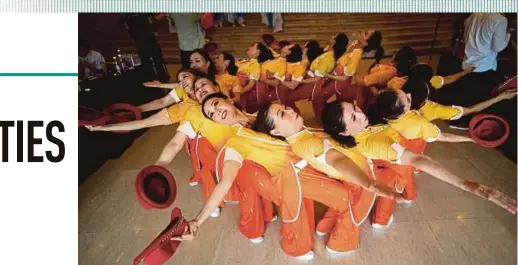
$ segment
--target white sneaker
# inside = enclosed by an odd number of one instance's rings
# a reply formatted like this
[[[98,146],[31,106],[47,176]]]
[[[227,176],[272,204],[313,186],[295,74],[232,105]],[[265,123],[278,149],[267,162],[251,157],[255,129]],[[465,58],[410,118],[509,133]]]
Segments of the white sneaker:
[[[327,233],[321,232],[317,230],[316,231],[316,235],[320,237],[327,235]]]
[[[268,222],[274,222],[278,220],[278,216],[276,215]]]
[[[249,239],[252,243],[257,244],[258,244],[264,241],[264,238],[262,237],[257,237],[259,238]]]
[[[199,182],[189,182],[189,186],[191,187],[195,187],[199,185]]]
[[[220,209],[219,207],[217,208],[212,212],[210,216],[214,218],[218,217],[220,214]]]
[[[347,251],[341,252],[330,249],[327,245],[326,248],[327,252],[333,255],[339,255],[350,254],[356,252],[356,250]]]
[[[387,224],[388,225],[383,225],[375,223],[372,223],[372,227],[375,229],[385,228],[389,226],[390,226],[393,221],[393,215],[391,215],[391,216]]]
[[[296,257],[297,259],[306,261],[311,260],[314,258],[314,253],[311,249],[309,252],[301,256]]]

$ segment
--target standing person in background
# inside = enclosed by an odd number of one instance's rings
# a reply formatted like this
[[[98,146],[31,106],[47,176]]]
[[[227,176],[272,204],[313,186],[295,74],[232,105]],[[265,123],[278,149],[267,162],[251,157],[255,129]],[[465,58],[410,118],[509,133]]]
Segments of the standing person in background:
[[[189,61],[191,53],[196,49],[199,49],[203,47],[205,43],[204,33],[201,27],[200,22],[200,16],[196,14],[190,13],[170,13],[168,16],[174,21],[176,28],[180,50],[180,54],[182,66],[186,68],[190,67],[190,61]]]
[[[281,13],[261,13],[262,19],[262,23],[268,26],[273,27],[273,33],[283,31],[283,21]]]
[[[79,76],[81,79],[96,75],[104,75],[106,72],[105,60],[101,53],[98,52],[91,49],[89,43],[84,40],[80,40],[79,43],[78,53],[79,57]]]
[[[162,52],[155,35],[155,28],[153,24],[154,15],[147,13],[128,13],[124,18],[126,27],[130,35],[136,44],[139,55],[141,58],[142,64],[153,67],[160,81],[164,82],[168,82],[170,77],[163,59]],[[160,15],[156,18],[159,19]]]
[[[444,105],[457,105],[465,107],[470,106],[485,100],[489,97],[491,90],[499,84],[503,78],[497,71],[497,54],[506,48],[510,39],[510,35],[507,31],[508,22],[506,17],[497,13],[474,13],[467,18],[465,22],[464,40],[465,42],[465,54],[462,66],[463,70],[474,66],[473,72],[461,79],[453,85],[445,87],[432,93],[432,98]],[[471,117],[464,117],[458,120],[449,122],[449,126],[453,128],[467,130],[469,121]]]

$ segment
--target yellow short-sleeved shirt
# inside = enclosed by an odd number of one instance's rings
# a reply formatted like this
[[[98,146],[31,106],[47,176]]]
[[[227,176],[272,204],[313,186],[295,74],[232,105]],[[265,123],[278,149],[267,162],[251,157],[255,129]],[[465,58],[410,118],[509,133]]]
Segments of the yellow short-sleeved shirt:
[[[254,80],[258,80],[260,75],[261,67],[257,59],[250,59],[248,60],[239,61],[235,64],[238,66],[238,73],[243,74],[245,74],[249,79]]]
[[[185,115],[177,130],[183,133],[193,140],[199,134],[207,139],[216,150],[220,150],[228,139],[235,134],[235,130],[232,129],[232,126],[227,125],[219,124],[211,120],[206,118],[202,113],[201,106],[197,105],[191,107],[187,110]]]
[[[370,69],[369,74],[364,77],[364,82],[366,86],[385,86],[389,80],[396,76],[397,75],[397,71],[396,67],[391,64],[378,64],[376,65]]]
[[[334,70],[335,64],[335,59],[333,50],[328,52],[326,52],[314,59],[310,66],[310,68],[308,72],[308,75],[312,77],[315,76],[323,77],[325,75],[330,73]]]
[[[303,79],[305,75],[307,68],[308,62],[309,61],[305,60],[303,61],[292,63],[287,63],[286,70],[286,74],[292,75],[291,76],[291,80],[301,82]]]
[[[387,125],[377,125],[375,126],[370,126],[353,136],[358,146],[356,146],[361,154],[368,159],[388,161],[394,163],[400,163],[401,157],[405,148],[399,144],[399,134]]]
[[[334,178],[347,181],[347,177],[341,174],[334,168],[327,164],[325,159],[325,155],[329,149],[334,149],[340,152],[349,158],[365,172],[365,173],[370,174],[371,172],[364,156],[363,157],[357,148],[344,148],[330,138],[319,135],[319,136],[307,130],[304,130],[286,139],[291,147],[294,154],[307,161],[313,168]]]
[[[282,141],[261,133],[256,132],[250,129],[242,127],[241,125],[233,125],[237,130],[236,135],[229,138],[225,145],[225,156],[224,160],[239,160],[234,157],[237,155],[241,161],[244,160],[250,160],[264,167],[271,175],[276,175],[283,171],[284,168],[297,159],[286,142]]]
[[[361,49],[355,49],[351,51],[346,53],[339,58],[337,62],[337,67],[341,67],[343,70],[343,75],[348,76],[352,76],[355,74],[360,61],[362,58],[363,54],[363,50]]]
[[[399,133],[404,137],[409,140],[418,139],[423,139],[427,142],[432,142],[436,140],[439,136],[441,132],[439,128],[419,114],[419,111],[411,110],[404,114],[400,117],[394,120],[388,121],[389,126]]]
[[[189,99],[189,97],[186,91],[181,87],[176,87],[170,91],[168,95],[172,97],[176,102],[180,102],[184,100]]]
[[[227,73],[223,73],[225,74],[220,74],[215,76],[217,82],[220,88],[220,91],[227,96],[231,97],[231,92],[236,93],[241,93],[242,89],[239,79],[237,76],[231,75]]]
[[[419,114],[425,118],[426,120],[431,121],[438,119],[443,120],[455,120],[459,119],[463,116],[464,110],[461,106],[445,106],[429,100],[427,100],[423,106],[419,110]]]
[[[192,106],[197,105],[198,102],[190,98],[183,88],[178,87],[170,91],[169,95],[172,96],[177,103],[168,107],[167,106],[167,110],[169,118],[172,123],[177,123],[182,120],[186,110]]]
[[[269,60],[261,64],[261,77],[265,77],[267,72],[272,72],[275,78],[281,80],[279,81],[284,81],[286,72],[286,59],[284,58],[276,58],[278,59]]]

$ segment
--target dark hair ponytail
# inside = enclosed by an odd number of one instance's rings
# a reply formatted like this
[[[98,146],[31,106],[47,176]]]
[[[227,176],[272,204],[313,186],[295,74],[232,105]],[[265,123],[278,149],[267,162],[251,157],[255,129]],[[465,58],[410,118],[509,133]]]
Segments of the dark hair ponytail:
[[[257,49],[259,49],[259,55],[257,59],[259,63],[262,63],[266,61],[274,59],[272,51],[266,46],[262,43],[257,43]]]
[[[335,41],[335,43],[332,48],[334,52],[335,59],[337,60],[347,51],[347,47],[349,42],[349,40],[345,33],[340,33],[336,35],[334,39]]]
[[[271,130],[275,129],[274,128],[273,120],[269,118],[268,119],[268,114],[269,110],[272,105],[272,103],[268,103],[268,104],[261,105],[258,110],[255,122],[252,126],[252,130],[256,131],[257,132],[263,133],[280,140],[285,140],[285,138],[280,136],[274,135],[271,134]]]
[[[398,118],[404,111],[404,105],[400,104],[400,100],[397,94],[396,90],[389,89],[385,89],[378,95],[376,103],[376,110],[381,118],[392,120]]]
[[[209,63],[209,65],[207,75],[212,76],[210,77],[214,78],[216,72],[216,68],[209,55],[205,50],[201,49],[195,49],[191,54],[191,55],[197,53],[201,55],[204,59],[205,61]]]
[[[223,57],[225,61],[228,60],[229,62],[229,64],[227,70],[230,75],[236,75],[238,69],[235,62],[235,58],[229,53],[225,52],[223,52]]]
[[[410,72],[411,67],[415,65],[417,63],[417,59],[416,55],[414,51],[411,47],[406,46],[402,48],[396,53],[394,60],[396,63],[396,67],[400,76],[408,76]]]
[[[376,50],[374,57],[375,59],[375,63],[373,64],[377,64],[380,62],[384,55],[384,50],[382,46],[381,47],[382,39],[382,35],[380,31],[374,31],[372,35],[367,39],[367,44],[363,49],[364,52],[369,52],[373,50]]]
[[[325,104],[321,115],[324,131],[329,135],[337,142],[344,147],[350,148],[356,146],[356,142],[353,136],[346,136],[339,134],[346,130],[346,126],[343,120],[343,111],[342,102],[338,101],[334,101],[329,103]]]
[[[310,65],[312,63],[314,59],[315,59],[323,53],[323,48],[321,48],[319,43],[315,40],[309,40],[306,46],[307,50],[307,57],[309,61]]]
[[[425,64],[416,64],[411,68],[408,79],[402,89],[406,93],[411,94],[412,100],[411,105],[411,109],[415,110],[419,110],[425,103],[430,93],[430,89],[431,85],[429,80],[433,77],[433,69],[429,65]]]

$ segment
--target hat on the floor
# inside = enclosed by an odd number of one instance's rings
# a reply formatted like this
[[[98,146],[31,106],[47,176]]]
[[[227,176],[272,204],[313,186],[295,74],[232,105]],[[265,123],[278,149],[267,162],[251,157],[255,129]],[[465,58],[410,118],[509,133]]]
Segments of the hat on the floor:
[[[495,96],[507,90],[513,90],[517,89],[518,86],[517,81],[517,77],[516,75],[512,77],[507,79],[501,84],[499,86],[492,90],[491,95],[494,96]]]
[[[104,110],[104,114],[110,118],[107,124],[113,124],[126,122],[131,121],[140,120],[142,119],[142,115],[139,109],[131,104],[123,103],[114,103]],[[118,133],[126,133],[130,131],[112,131]]]
[[[105,115],[105,113],[92,109],[83,106],[79,106],[78,111],[78,124],[79,126],[92,125],[97,126],[106,124],[110,119],[110,116]]]
[[[142,169],[137,176],[136,183],[136,187],[137,199],[142,206],[147,209],[160,209],[169,208],[175,200],[177,192],[177,188],[174,176],[169,171],[163,167],[154,165]]]
[[[169,240],[173,237],[182,235],[187,225],[183,217],[181,212],[179,208],[174,208],[171,214],[171,218],[169,223],[159,235],[134,259],[133,264],[136,265],[142,264],[151,265],[161,265],[167,261],[175,252],[179,245],[181,241]]]
[[[215,53],[218,48],[218,44],[213,42],[209,42],[204,45],[203,50],[209,54],[211,54]]]
[[[469,132],[471,136],[475,141],[475,142],[481,146],[488,147],[496,147],[504,143],[507,139],[509,135],[510,131],[509,124],[505,120],[498,116],[490,114],[480,114],[473,117],[470,122],[469,127]]]

